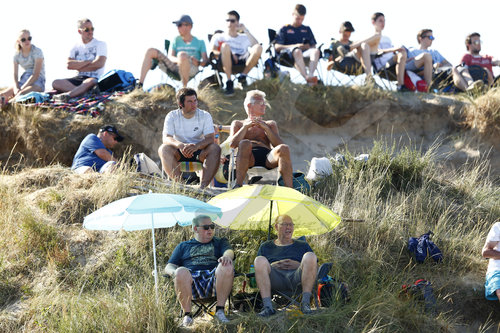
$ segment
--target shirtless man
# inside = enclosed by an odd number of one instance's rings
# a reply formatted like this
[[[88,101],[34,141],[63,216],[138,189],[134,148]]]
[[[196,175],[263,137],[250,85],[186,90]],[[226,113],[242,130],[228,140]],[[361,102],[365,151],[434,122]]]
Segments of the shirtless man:
[[[230,135],[229,140],[231,148],[238,148],[238,153],[236,161],[236,182],[235,187],[241,187],[248,169],[254,166],[260,166],[270,169],[277,167],[282,176],[285,186],[292,187],[293,179],[292,166],[289,147],[285,145],[280,137],[276,122],[272,120],[262,120],[262,116],[264,116],[266,107],[265,93],[258,90],[252,90],[247,92],[244,105],[248,118],[244,120],[234,120],[231,125]]]

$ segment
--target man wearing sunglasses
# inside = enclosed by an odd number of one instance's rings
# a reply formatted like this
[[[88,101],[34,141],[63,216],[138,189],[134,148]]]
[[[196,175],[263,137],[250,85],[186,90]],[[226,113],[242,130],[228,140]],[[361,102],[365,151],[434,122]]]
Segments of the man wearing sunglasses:
[[[57,101],[63,103],[74,97],[82,95],[95,86],[99,77],[103,75],[107,56],[107,48],[106,43],[99,41],[93,37],[94,29],[92,22],[87,17],[78,21],[78,32],[81,36],[81,42],[77,43],[71,50],[67,65],[68,70],[78,70],[78,75],[72,78],[62,79],[55,80],[52,84],[53,88],[62,93],[53,97]]]
[[[240,16],[235,10],[228,12],[226,21],[228,29],[227,32],[215,34],[211,39],[212,51],[215,56],[219,58],[219,70],[222,69],[227,77],[225,94],[229,96],[234,94],[234,85],[231,76],[234,72],[239,72],[238,80],[242,85],[246,85],[247,74],[252,68],[256,66],[262,52],[262,47],[244,24],[240,23]]]
[[[117,161],[111,150],[117,143],[122,141],[123,137],[118,134],[117,128],[111,125],[107,125],[100,128],[98,134],[88,134],[81,143],[74,157],[71,169],[75,172],[80,174],[92,172],[109,173],[115,170]]]
[[[165,55],[159,50],[155,48],[148,49],[145,55],[141,69],[141,74],[139,80],[139,87],[141,87],[151,66],[154,59],[158,60],[159,68],[168,74],[179,77],[184,87],[186,87],[189,80],[197,74],[200,66],[204,67],[208,62],[206,49],[204,41],[197,38],[191,34],[193,22],[189,15],[182,15],[179,20],[173,22],[177,27],[179,34],[174,40],[169,51],[169,56]]]
[[[495,59],[491,56],[487,55],[483,56],[480,55],[482,41],[481,43],[480,34],[475,32],[467,36],[465,41],[467,52],[462,58],[461,63],[464,69],[460,72],[467,83],[467,86],[471,87],[476,86],[482,81],[490,86],[494,83],[495,79],[493,73],[493,66],[500,66],[500,60]]]
[[[224,307],[232,287],[234,275],[234,267],[233,263],[234,253],[227,239],[214,237],[214,230],[215,226],[210,217],[205,215],[200,215],[193,219],[192,228],[194,235],[193,239],[178,244],[174,250],[165,268],[165,273],[174,278],[175,290],[184,313],[183,326],[191,326],[193,322],[191,311],[191,300],[217,296],[215,319],[223,323],[229,322],[224,313]]]

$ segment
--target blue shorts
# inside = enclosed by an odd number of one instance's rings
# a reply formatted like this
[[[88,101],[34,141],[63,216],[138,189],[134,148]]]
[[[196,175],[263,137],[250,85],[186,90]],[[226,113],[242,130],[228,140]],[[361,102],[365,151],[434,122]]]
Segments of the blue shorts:
[[[496,294],[496,290],[500,289],[500,271],[495,271],[486,275],[485,288],[485,298],[489,300],[499,301],[497,300],[499,300]]]
[[[424,68],[423,67],[419,68],[417,68],[415,64],[415,60],[413,59],[406,63],[405,68],[407,70],[409,70],[414,72],[418,72],[423,71]]]
[[[215,280],[215,275],[216,267],[212,270],[206,270],[192,271],[191,274],[193,280],[192,289],[192,293],[193,299],[200,299],[212,297],[216,296]]]
[[[19,85],[22,86],[28,81],[30,77],[33,73],[32,71],[25,71],[22,75],[19,81]],[[40,87],[42,92],[43,91],[45,90],[45,78],[40,75],[39,75],[38,79],[32,84]]]

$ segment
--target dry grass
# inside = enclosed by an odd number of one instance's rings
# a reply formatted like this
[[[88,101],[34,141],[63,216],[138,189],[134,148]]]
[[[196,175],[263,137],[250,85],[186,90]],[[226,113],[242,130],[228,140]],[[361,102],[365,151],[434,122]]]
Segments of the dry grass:
[[[500,141],[500,88],[495,88],[490,90],[485,94],[477,98],[465,111],[465,125],[478,131],[483,136],[490,138],[497,146]]]

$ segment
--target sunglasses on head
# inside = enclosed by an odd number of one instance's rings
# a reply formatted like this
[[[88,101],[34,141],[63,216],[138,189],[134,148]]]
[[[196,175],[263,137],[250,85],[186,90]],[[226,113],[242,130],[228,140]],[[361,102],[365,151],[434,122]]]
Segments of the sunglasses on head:
[[[90,27],[92,28],[86,28],[82,29],[82,31],[87,32],[93,32],[94,31],[94,27]]]
[[[31,41],[32,39],[32,37],[30,36],[27,38],[21,38],[21,42],[25,42],[26,40]]]
[[[203,230],[215,229],[215,224],[208,224],[210,225],[205,225],[199,227],[205,229]]]
[[[236,19],[227,19],[226,21],[228,22],[235,23],[236,21]]]

